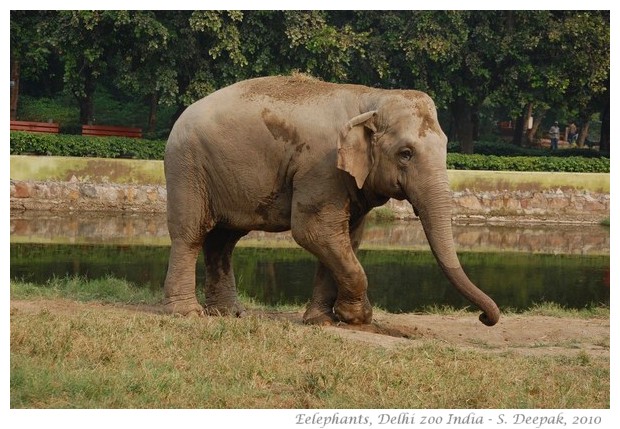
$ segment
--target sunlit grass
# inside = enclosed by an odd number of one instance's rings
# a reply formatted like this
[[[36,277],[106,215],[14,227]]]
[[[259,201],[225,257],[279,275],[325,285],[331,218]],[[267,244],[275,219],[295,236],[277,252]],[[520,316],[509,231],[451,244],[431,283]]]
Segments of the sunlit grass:
[[[344,339],[323,329],[254,314],[241,318],[182,318],[154,313],[129,311],[120,306],[92,307],[74,301],[133,303],[157,303],[161,298],[159,292],[143,291],[126,282],[112,278],[94,281],[77,278],[58,278],[43,286],[11,281],[11,299],[56,300],[60,309],[22,310],[11,308],[10,404],[15,408],[415,408],[609,408],[609,360],[580,352],[576,355],[533,357],[509,352],[492,354],[484,341],[476,344],[478,351],[457,348],[432,339],[421,339],[410,345],[387,348],[366,346],[356,341]],[[577,313],[541,304],[531,314],[558,314],[562,317],[571,317]],[[462,310],[438,307],[428,309],[433,314],[463,314]],[[64,300],[72,300],[73,311],[62,311]],[[255,303],[246,299],[246,305],[254,308]]]
[[[82,310],[69,312],[41,310],[37,312],[13,311],[11,317],[11,408],[431,408],[604,408],[609,406],[609,361],[582,353],[575,357],[564,356],[530,357],[510,353],[500,354],[461,350],[433,340],[396,348],[366,347],[355,341],[348,341],[319,328],[256,316],[241,318],[185,318],[127,311],[111,306],[103,310],[85,306]]]

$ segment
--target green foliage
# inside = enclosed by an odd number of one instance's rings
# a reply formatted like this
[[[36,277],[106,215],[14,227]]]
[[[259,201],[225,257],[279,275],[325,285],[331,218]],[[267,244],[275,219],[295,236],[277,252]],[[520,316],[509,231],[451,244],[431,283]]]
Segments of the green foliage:
[[[139,101],[131,99],[121,99],[104,88],[96,90],[94,96],[96,124],[143,127],[143,136],[150,139],[166,139],[171,127],[171,118],[175,111],[175,107],[165,106],[160,107],[158,116],[159,120],[153,131],[145,131],[148,124],[144,122],[148,114],[148,108]],[[60,95],[52,98],[46,97],[36,97],[25,95],[20,98],[18,114],[21,120],[42,122],[46,122],[51,119],[60,125],[60,132],[64,134],[81,134],[81,127],[79,110],[69,95]]]
[[[155,140],[136,139],[123,137],[90,137],[78,135],[52,134],[17,132],[10,132],[10,154],[30,154],[37,155],[91,157],[112,158],[157,159],[163,159],[165,147],[165,141]]]
[[[609,158],[609,153],[601,152],[585,148],[574,148],[564,149],[551,153],[548,148],[532,147],[524,147],[511,144],[504,142],[498,142],[478,141],[474,143],[474,153],[481,155],[512,156],[529,156],[542,157],[547,156],[562,157]],[[448,142],[448,153],[460,153],[460,144],[457,142]]]
[[[477,155],[479,154],[470,155],[452,153],[448,155],[447,164],[449,169],[464,170],[520,171],[570,172],[581,173],[587,172],[590,173],[609,173],[610,169],[610,163],[608,158],[601,158],[563,157],[553,157],[549,156],[537,157],[513,156]]]
[[[64,127],[74,128],[79,127],[79,109],[74,105],[65,97],[50,98],[46,97],[37,98],[25,95],[21,97],[18,113],[20,120],[40,122],[47,122],[51,119],[54,122],[59,124],[62,132],[65,132]]]

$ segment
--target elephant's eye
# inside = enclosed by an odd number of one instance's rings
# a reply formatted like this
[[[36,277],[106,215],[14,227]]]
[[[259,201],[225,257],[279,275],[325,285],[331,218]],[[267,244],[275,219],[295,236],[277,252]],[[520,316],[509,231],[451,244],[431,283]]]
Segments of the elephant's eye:
[[[399,157],[401,161],[406,162],[410,161],[411,160],[413,156],[413,152],[411,149],[407,148],[403,149],[399,152]]]

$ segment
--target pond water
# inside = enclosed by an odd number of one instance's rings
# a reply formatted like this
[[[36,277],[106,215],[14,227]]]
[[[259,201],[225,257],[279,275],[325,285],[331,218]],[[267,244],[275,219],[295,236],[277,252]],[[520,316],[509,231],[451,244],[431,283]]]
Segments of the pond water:
[[[462,265],[472,280],[496,300],[500,307],[522,310],[540,302],[554,302],[569,308],[581,308],[591,305],[609,305],[609,229],[596,226],[525,226],[490,225],[482,223],[476,225],[455,225],[455,236]],[[161,289],[165,277],[169,248],[165,223],[161,216],[108,216],[89,219],[31,214],[11,217],[11,278],[43,283],[53,276],[78,275],[93,278],[109,275],[126,279],[140,287]],[[436,305],[449,305],[460,308],[469,305],[445,279],[429,250],[418,222],[399,222],[386,225],[369,225],[366,234],[366,244],[358,253],[369,279],[369,297],[374,304],[392,312],[412,312]],[[289,234],[254,233],[241,242],[234,254],[234,265],[239,289],[244,294],[266,304],[305,303],[309,299],[316,263],[314,257],[293,244]],[[202,264],[198,263],[197,283],[201,285],[204,279]],[[159,233],[162,221],[164,233]]]

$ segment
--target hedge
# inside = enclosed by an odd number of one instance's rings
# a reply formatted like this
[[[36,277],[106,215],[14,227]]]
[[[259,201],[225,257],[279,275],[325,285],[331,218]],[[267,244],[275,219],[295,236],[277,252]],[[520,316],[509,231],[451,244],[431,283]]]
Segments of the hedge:
[[[122,137],[97,137],[63,134],[52,134],[17,132],[10,132],[10,151],[11,155],[24,154],[55,156],[115,158],[150,159],[163,159],[166,141],[160,140],[151,140]]]
[[[10,153],[56,156],[151,159],[163,159],[166,141],[161,140],[152,140],[117,137],[88,137],[75,135],[10,132]],[[470,155],[448,152],[447,168],[465,170],[522,171],[581,172],[610,173],[610,158],[601,157],[599,153],[590,149],[562,150],[552,153],[534,149],[529,149],[544,156],[504,156],[475,154]],[[517,148],[507,143],[476,143],[475,150],[482,148],[486,152],[493,148],[507,153],[511,150],[529,150],[525,148]],[[449,151],[454,150],[454,145],[450,144]],[[580,156],[565,156],[577,154]]]
[[[461,170],[481,170],[504,171],[556,172],[593,173],[609,173],[610,169],[610,162],[608,158],[561,157],[547,156],[532,157],[520,156],[513,156],[509,157],[490,155],[469,155],[449,153],[447,159],[447,164],[449,169]]]

